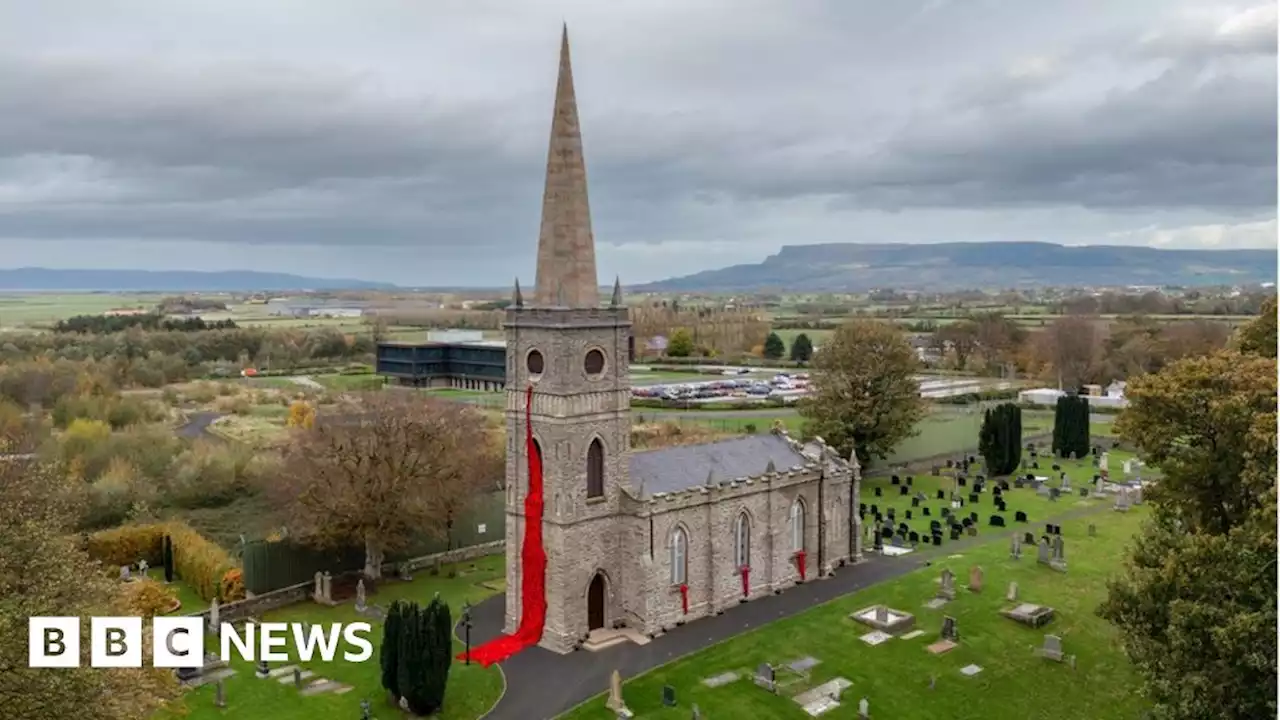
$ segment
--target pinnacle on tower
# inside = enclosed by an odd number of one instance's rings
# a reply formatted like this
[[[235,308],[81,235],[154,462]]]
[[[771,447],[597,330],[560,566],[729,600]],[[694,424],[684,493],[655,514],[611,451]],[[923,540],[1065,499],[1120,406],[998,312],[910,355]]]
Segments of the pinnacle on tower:
[[[515,279],[512,300],[513,307],[522,308],[524,307],[523,297],[518,278]]]
[[[585,162],[572,74],[566,25],[562,35],[559,70],[546,171],[541,224],[538,243],[535,305],[574,308],[596,308],[599,302],[594,246],[588,198]]]
[[[620,277],[615,276],[615,283],[610,304],[613,308],[621,307],[623,303],[622,295],[622,291],[620,283]]]

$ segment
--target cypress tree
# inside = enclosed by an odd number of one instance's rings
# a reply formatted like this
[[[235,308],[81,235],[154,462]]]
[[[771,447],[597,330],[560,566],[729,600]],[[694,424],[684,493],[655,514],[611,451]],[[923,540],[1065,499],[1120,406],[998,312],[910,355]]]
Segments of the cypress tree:
[[[1089,406],[1086,398],[1079,396],[1066,396],[1059,398],[1055,410],[1055,420],[1053,434],[1053,453],[1060,457],[1067,457],[1074,454],[1078,458],[1084,457],[1089,451]]]
[[[403,608],[397,661],[398,683],[398,690],[410,710],[416,714],[425,715],[420,709],[424,706],[422,701],[425,673],[423,646],[425,638],[421,608],[415,603],[409,603]]]
[[[780,359],[786,355],[786,346],[784,342],[777,333],[771,332],[767,337],[763,347],[763,356],[768,359]]]
[[[397,600],[390,605],[384,625],[382,643],[380,649],[381,683],[393,699],[393,704],[397,704],[400,696],[399,687],[399,651],[400,637],[403,627],[403,620],[404,602]]]
[[[165,582],[171,584],[174,580],[174,565],[172,541],[170,536],[165,535],[163,542],[163,567]]]
[[[1022,451],[1021,442],[1022,433],[1021,418],[1021,408],[1011,403],[1005,403],[985,412],[984,419],[979,438],[979,449],[986,463],[989,474],[993,476],[1008,475],[1015,471],[1020,460]]]
[[[424,613],[425,625],[430,627],[428,643],[425,648],[427,659],[427,671],[424,678],[423,703],[428,712],[437,712],[443,705],[453,654],[453,625],[449,607],[436,596]]]
[[[800,363],[809,362],[812,357],[813,351],[813,345],[808,335],[804,333],[800,333],[793,341],[790,350],[790,360]]]

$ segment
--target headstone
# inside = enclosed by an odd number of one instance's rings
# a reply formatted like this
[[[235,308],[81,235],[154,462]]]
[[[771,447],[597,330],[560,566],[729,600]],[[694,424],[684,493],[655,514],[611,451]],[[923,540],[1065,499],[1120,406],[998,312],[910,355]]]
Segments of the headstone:
[[[676,700],[676,691],[674,687],[670,685],[664,685],[662,688],[662,704],[667,707],[675,707],[677,703]]]
[[[1050,547],[1047,539],[1042,539],[1039,544],[1037,562],[1044,564],[1048,564],[1050,561]]]
[[[126,565],[121,565],[120,570],[119,579],[122,581],[127,581],[131,579],[131,570],[130,566]]]
[[[1123,487],[1117,495],[1114,510],[1126,513],[1130,506],[1130,499],[1128,487]]]
[[[926,517],[930,517],[931,515],[931,511],[929,507],[923,507],[922,510],[922,515]]]
[[[149,569],[149,565],[144,558],[137,563],[138,567],[138,571],[140,576],[145,578]]]
[[[968,589],[972,592],[981,592],[983,583],[983,571],[981,567],[977,566],[973,566],[970,570],[969,575],[969,580]]]
[[[224,680],[218,680],[215,687],[215,698],[214,703],[217,708],[226,708],[225,693]]]
[[[1019,560],[1021,555],[1021,540],[1017,534],[1014,534],[1011,539],[1010,556],[1012,560]]]
[[[882,491],[881,487],[877,486],[874,489],[874,496],[877,497],[882,497]]]
[[[914,508],[918,508],[920,504],[920,499],[917,497],[913,497],[912,500],[912,507]]]
[[[889,615],[887,606],[881,605],[875,607],[875,619],[877,623],[886,624],[889,622]]]
[[[214,597],[210,605],[210,612],[208,621],[210,630],[215,636],[219,636],[220,632],[220,618],[219,601],[217,597]]]
[[[1063,660],[1063,654],[1061,642],[1061,638],[1055,635],[1047,635],[1044,636],[1044,643],[1041,649],[1040,653],[1044,658],[1060,662]]]
[[[891,484],[894,485],[899,485],[900,483],[900,478],[897,474],[891,476]]]
[[[946,494],[944,490],[940,489],[936,491],[936,499],[941,500],[946,499]]]
[[[900,490],[899,494],[902,496],[905,496],[909,494],[909,488],[904,485],[900,486]]]
[[[367,609],[367,599],[365,586],[363,578],[362,578],[357,581],[356,591],[355,608],[358,612],[362,612]]]
[[[910,509],[905,511],[905,516],[907,520],[909,520],[913,519],[913,513]]]
[[[702,718],[699,707],[695,702],[692,707],[692,711],[691,720],[702,720]]]
[[[1033,533],[1029,532],[1025,532],[1023,542],[1026,544],[1035,544],[1036,541]]]
[[[932,542],[934,546],[940,546],[942,543],[942,536],[939,534],[932,536]]]
[[[267,679],[270,675],[270,669],[267,661],[260,659],[257,663],[255,676],[261,679]]]
[[[869,720],[870,717],[869,712],[869,703],[867,698],[865,697],[860,699],[858,707],[859,720]]]
[[[967,500],[971,503],[979,503],[979,493],[970,493]]]
[[[1088,525],[1088,537],[1096,537],[1097,533],[1097,529],[1096,525],[1092,523]]]
[[[625,706],[622,695],[622,681],[619,671],[616,669],[611,673],[609,694],[605,707],[616,712],[622,710]]]
[[[313,597],[318,602],[323,600],[323,572],[317,571],[314,576],[314,584]]]
[[[1024,523],[1028,522],[1027,514],[1023,511],[1015,511],[1015,521],[1018,522]]]
[[[949,569],[944,569],[941,574],[941,578],[940,585],[937,597],[949,600],[953,600],[955,597],[954,581],[955,577],[953,572]]]
[[[294,683],[296,688],[301,689],[303,681],[302,672],[301,668],[295,667],[293,670],[293,677]]]
[[[1006,601],[1011,602],[1015,602],[1017,599],[1018,589],[1018,585],[1016,581],[1011,581],[1008,586],[1006,597]]]
[[[956,619],[951,616],[944,616],[941,634],[942,639],[958,643],[959,637]]]
[[[373,720],[372,711],[372,703],[367,699],[363,699],[360,704],[362,715],[362,720]]]
[[[775,675],[773,667],[768,663],[761,663],[757,668],[753,679],[755,684],[772,692],[776,692]]]
[[[913,531],[908,535],[909,542],[913,545],[918,544],[920,540],[920,536],[918,532]]]
[[[1053,556],[1053,560],[1059,562],[1065,562],[1065,542],[1060,534],[1054,535],[1052,548]]]

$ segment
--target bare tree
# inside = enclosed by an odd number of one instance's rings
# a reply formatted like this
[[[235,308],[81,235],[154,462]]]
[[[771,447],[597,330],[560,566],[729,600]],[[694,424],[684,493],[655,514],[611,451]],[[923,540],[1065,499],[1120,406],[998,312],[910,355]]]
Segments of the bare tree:
[[[1063,315],[1045,329],[1042,339],[1043,358],[1051,365],[1063,389],[1075,389],[1087,380],[1100,354],[1102,338],[1092,317],[1078,315]]]
[[[378,579],[386,553],[403,547],[420,533],[448,539],[454,522],[484,492],[496,489],[502,472],[500,449],[489,437],[493,431],[479,410],[464,404],[426,398],[418,394],[382,393],[362,395],[337,416],[318,415],[314,428],[297,431],[286,451],[283,474],[269,490],[284,514],[291,532],[319,547],[361,542],[365,549],[365,576]]]

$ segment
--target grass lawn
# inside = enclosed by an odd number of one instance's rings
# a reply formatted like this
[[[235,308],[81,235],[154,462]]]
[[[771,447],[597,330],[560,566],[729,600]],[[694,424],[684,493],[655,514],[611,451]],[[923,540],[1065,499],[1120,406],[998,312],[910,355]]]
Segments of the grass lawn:
[[[744,417],[729,415],[718,417],[706,415],[695,415],[687,417],[678,416],[678,411],[638,408],[633,411],[634,422],[675,422],[685,425],[699,425],[727,433],[765,433],[771,430],[775,420],[781,420],[789,433],[799,438],[803,430],[804,419],[792,411],[779,408],[776,417]]]
[[[352,375],[329,374],[312,376],[312,379],[328,389],[347,392],[352,391],[379,390],[385,387],[385,379],[380,376],[370,374]]]
[[[771,331],[776,333],[784,342],[789,352],[792,345],[796,337],[800,334],[806,334],[814,345],[820,345],[834,333],[834,329],[775,329]],[[853,318],[846,318],[845,321]],[[835,324],[839,324],[838,320]]]
[[[197,593],[193,588],[176,576],[174,582],[165,586],[174,592],[174,594],[181,603],[181,607],[171,614],[177,616],[201,611],[209,605]],[[147,574],[148,578],[163,584],[164,580],[164,572],[162,567],[149,568]]]
[[[937,555],[933,564],[894,581],[854,593],[677,660],[624,683],[624,699],[639,718],[686,720],[695,702],[707,718],[807,718],[807,714],[787,696],[837,677],[849,678],[853,686],[844,692],[841,706],[822,716],[839,720],[856,718],[858,700],[867,697],[871,716],[907,720],[1058,720],[1064,718],[1115,720],[1137,718],[1145,707],[1136,690],[1136,678],[1111,627],[1093,613],[1104,596],[1106,579],[1118,571],[1122,548],[1138,530],[1146,508],[1123,514],[1105,512],[1062,522],[1069,570],[1064,575],[1036,563],[1034,548],[1019,561],[1009,559],[1006,532],[993,542],[967,548],[956,556]],[[874,647],[857,640],[871,630],[847,618],[849,614],[878,603],[913,614],[924,635],[911,640],[893,639]],[[768,661],[776,667],[808,655],[820,659],[810,679],[773,695],[753,685],[749,677],[757,664]],[[1056,618],[1043,629],[1029,629],[999,615],[1009,581],[1018,582],[1018,601],[1048,605],[1056,609]],[[938,611],[922,605],[934,595],[941,568],[950,568],[957,576],[957,599]],[[1035,656],[1046,632],[1060,636],[1066,653],[1078,657],[1076,669]],[[938,638],[944,614],[956,618],[960,647],[940,656],[924,649]],[[601,695],[561,716],[573,720],[612,719]],[[728,671],[739,672],[740,680],[718,688],[707,688],[700,680]],[[984,592],[970,593],[965,588],[971,566],[984,568]],[[677,690],[678,707],[662,707],[661,687],[670,684]],[[959,670],[972,663],[984,668],[976,677],[964,677]],[[1087,524],[1097,523],[1098,537],[1087,537]]]
[[[237,415],[228,415],[214,421],[209,427],[209,431],[223,438],[259,448],[265,448],[275,446],[284,440],[288,431],[281,417],[267,417],[250,414],[245,416]]]
[[[400,711],[389,705],[380,683],[378,648],[381,642],[381,623],[373,620],[372,640],[376,650],[369,660],[360,664],[312,662],[299,664],[321,676],[351,685],[356,689],[341,695],[326,693],[303,698],[290,681],[284,684],[268,679],[263,681],[254,676],[254,664],[236,659],[231,665],[239,672],[225,681],[226,709],[214,708],[214,687],[210,685],[190,691],[174,706],[158,713],[154,720],[259,720],[299,720],[359,718],[361,699],[372,701],[374,718],[402,718]],[[475,603],[496,592],[479,584],[504,577],[504,561],[500,555],[446,567],[443,575],[433,577],[421,571],[411,583],[388,582],[370,597],[370,603],[385,606],[400,598],[427,604],[436,592],[450,605],[456,619],[464,602]],[[497,668],[484,669],[477,665],[468,666],[456,661],[451,667],[444,711],[435,717],[439,720],[474,720],[494,705],[502,693],[503,681]],[[366,621],[355,613],[350,603],[331,608],[306,602],[268,613],[263,621],[324,623]],[[450,569],[459,571],[459,577],[447,578]],[[455,643],[457,652],[462,652],[462,643]]]
[[[917,426],[918,434],[903,441],[883,463],[892,465],[910,462],[945,453],[957,453],[977,447],[979,433],[983,415],[975,408],[962,409],[942,408],[935,409]],[[1023,413],[1023,433],[1027,436],[1051,432],[1053,423],[1052,414]]]

